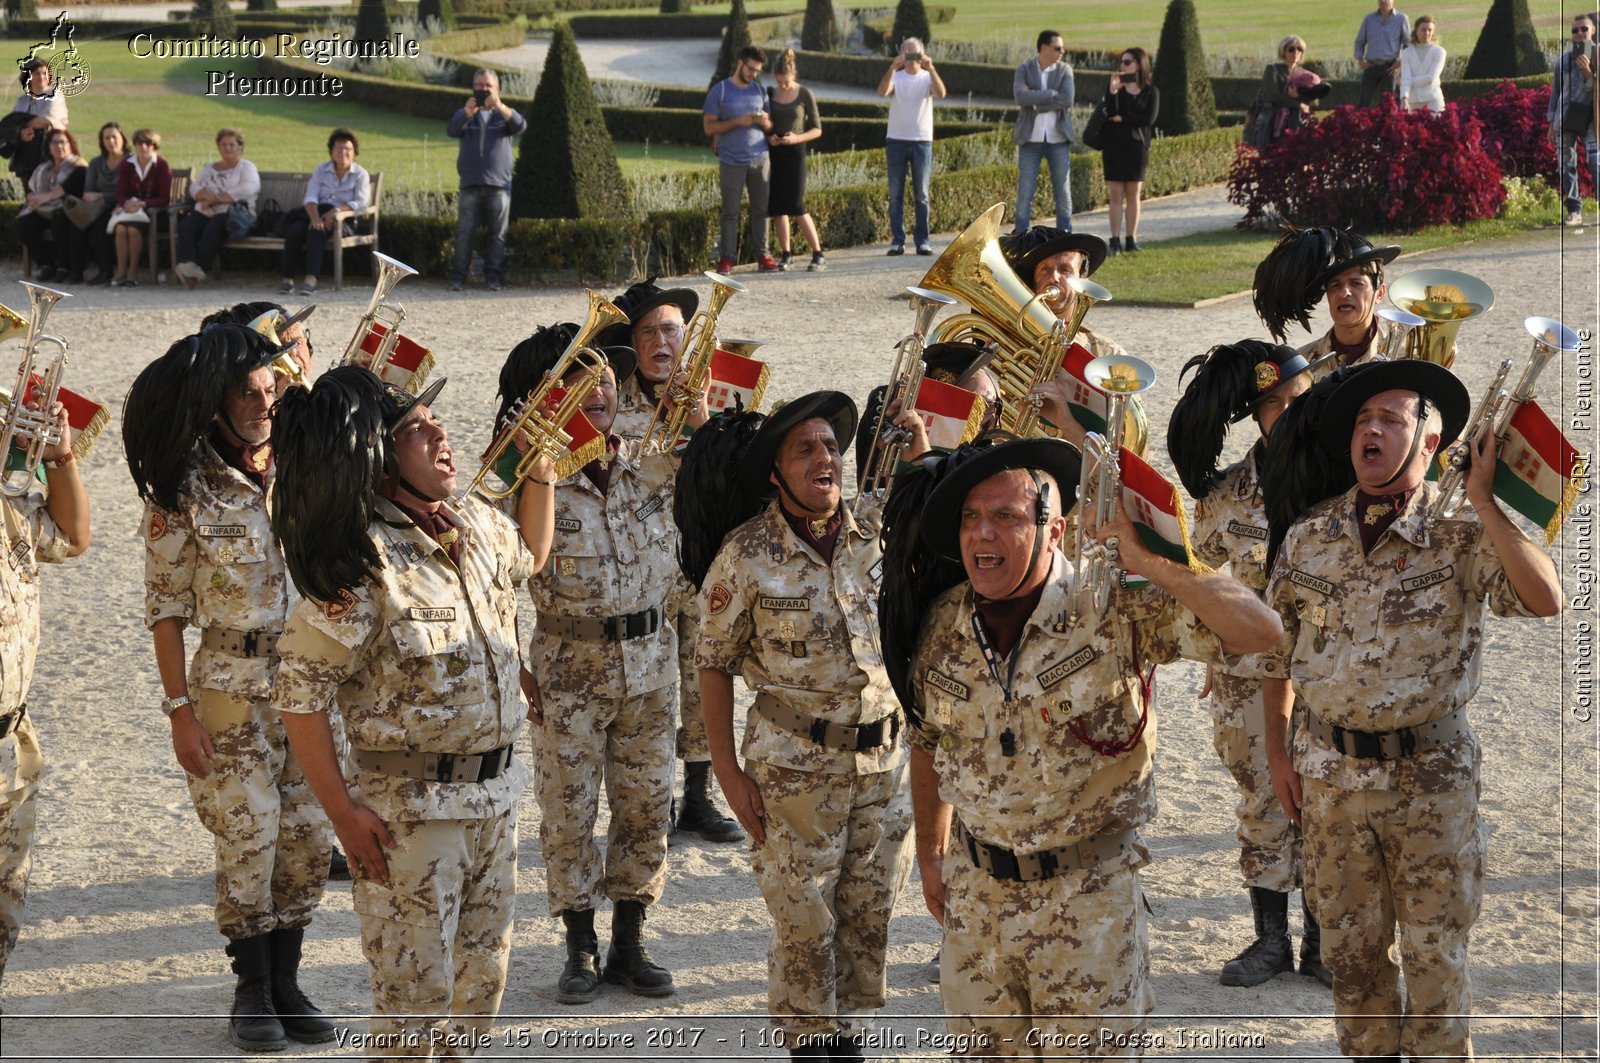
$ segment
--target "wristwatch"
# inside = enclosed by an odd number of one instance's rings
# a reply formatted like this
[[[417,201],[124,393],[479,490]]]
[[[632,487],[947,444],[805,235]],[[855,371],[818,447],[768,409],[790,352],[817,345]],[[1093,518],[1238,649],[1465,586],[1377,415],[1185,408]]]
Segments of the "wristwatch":
[[[186,694],[175,697],[164,697],[160,704],[160,709],[165,716],[170,719],[174,712],[185,706],[192,706],[193,702],[190,696]]]

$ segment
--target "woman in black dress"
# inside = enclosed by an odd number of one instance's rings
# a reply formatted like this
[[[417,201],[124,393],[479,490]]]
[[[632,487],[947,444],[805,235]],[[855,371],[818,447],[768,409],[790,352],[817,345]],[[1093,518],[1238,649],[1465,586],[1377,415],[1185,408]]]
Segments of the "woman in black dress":
[[[1159,110],[1159,91],[1152,85],[1149,55],[1141,48],[1134,47],[1123,52],[1105,101],[1107,118],[1102,146],[1104,173],[1108,191],[1110,235],[1109,252],[1114,255],[1125,249],[1131,252],[1140,250],[1137,240],[1142,185],[1148,160],[1153,125]],[[1125,219],[1127,236],[1125,246],[1120,236]]]
[[[769,109],[772,125],[770,137],[770,175],[768,216],[774,219],[781,255],[778,268],[788,270],[792,254],[790,218],[794,218],[812,250],[812,258],[807,271],[821,271],[827,267],[815,225],[805,206],[806,160],[805,144],[820,137],[822,132],[817,105],[810,91],[800,86],[796,78],[795,56],[792,49],[785,49],[772,67],[776,84],[769,97]]]

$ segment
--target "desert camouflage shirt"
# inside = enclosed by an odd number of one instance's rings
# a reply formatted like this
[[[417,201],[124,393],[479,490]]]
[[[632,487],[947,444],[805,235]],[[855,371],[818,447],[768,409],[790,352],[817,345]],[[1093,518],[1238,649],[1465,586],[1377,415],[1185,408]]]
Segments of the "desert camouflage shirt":
[[[27,699],[41,638],[40,618],[39,563],[59,563],[67,559],[70,542],[46,510],[46,488],[35,479],[21,496],[0,498],[0,529],[3,533],[4,560],[0,562],[0,713],[14,713]],[[10,792],[39,781],[43,772],[36,741],[0,740],[0,792]]]
[[[953,806],[973,837],[1023,854],[1072,843],[1103,831],[1133,828],[1153,818],[1157,807],[1151,770],[1157,723],[1152,709],[1139,731],[1146,704],[1142,686],[1154,666],[1181,657],[1216,663],[1238,659],[1224,655],[1220,639],[1171,596],[1153,586],[1116,592],[1102,617],[1096,617],[1085,587],[1077,625],[1069,626],[1072,565],[1057,550],[1043,594],[1012,653],[1016,663],[1010,691],[993,675],[975,635],[971,584],[961,583],[935,601],[913,660],[912,679],[923,721],[911,730],[911,741],[933,757],[942,799]]]
[[[680,574],[676,560],[678,537],[672,518],[672,488],[678,462],[672,456],[650,455],[639,458],[637,444],[625,441],[611,468],[608,491],[604,494],[580,471],[560,481],[556,489],[555,533],[548,562],[527,581],[540,620],[530,643],[530,663],[543,689],[618,699],[653,692],[677,681],[676,632],[666,617],[665,604]],[[564,638],[550,621],[562,617],[605,619],[653,608],[661,611],[660,625],[653,634],[624,640]]]
[[[515,582],[530,575],[532,559],[513,524],[494,508],[470,496],[449,512],[462,532],[459,571],[442,548],[390,502],[381,499],[369,529],[383,564],[377,576],[327,602],[301,600],[292,611],[279,645],[280,667],[272,695],[274,707],[287,714],[327,711],[337,699],[352,749],[477,755],[515,742],[527,710],[520,683]],[[412,820],[485,818],[508,812],[528,781],[529,769],[519,759],[502,775],[485,783],[426,782],[352,769],[347,773],[354,797],[385,818]]]
[[[1301,346],[1296,350],[1310,362],[1315,363],[1319,358],[1334,352],[1334,332],[1331,327],[1322,337]],[[1365,351],[1350,364],[1359,364],[1371,361],[1382,347],[1389,332],[1389,326],[1379,318],[1376,330]],[[1312,373],[1313,383],[1319,381],[1340,367],[1338,359],[1331,359]]]
[[[648,428],[656,406],[643,391],[636,372],[626,380],[619,383],[617,394],[617,408],[611,432],[632,443],[639,442]]]
[[[793,532],[775,499],[762,513],[734,530],[723,544],[703,584],[700,600],[702,628],[695,658],[696,667],[743,675],[747,687],[805,716],[846,725],[870,724],[900,712],[882,661],[877,615],[877,599],[882,570],[879,530],[881,510],[876,504],[865,507],[859,524],[846,504],[830,567]],[[741,749],[746,759],[804,771],[869,774],[894,769],[906,761],[903,739],[867,752],[831,749],[777,726],[754,710],[749,715]]]
[[[1362,731],[1383,732],[1436,720],[1467,704],[1480,684],[1485,604],[1499,616],[1531,615],[1518,599],[1495,548],[1471,510],[1426,529],[1423,515],[1438,489],[1431,482],[1415,492],[1405,512],[1382,534],[1370,555],[1363,557],[1355,511],[1355,489],[1314,506],[1290,529],[1278,556],[1264,600],[1283,618],[1284,636],[1273,649],[1257,657],[1266,676],[1293,680],[1297,713],[1305,708],[1329,723]],[[1451,742],[1391,762],[1347,757],[1298,728],[1292,745],[1297,772],[1349,789],[1443,792],[1476,785],[1479,744],[1470,730]]]
[[[1260,596],[1268,583],[1265,563],[1268,529],[1260,487],[1257,461],[1262,451],[1259,442],[1243,460],[1225,470],[1208,495],[1196,502],[1192,543],[1197,557],[1214,568],[1227,566],[1231,576]],[[1261,673],[1253,655],[1247,655],[1235,666],[1216,670],[1227,675],[1259,679]],[[1214,716],[1225,711],[1224,697],[1213,697],[1207,700]]]
[[[298,598],[270,529],[268,496],[242,474],[227,464],[206,440],[196,445],[191,474],[181,493],[181,507],[174,512],[147,502],[141,531],[145,541],[145,621],[148,628],[169,617],[203,629],[218,628],[244,632],[280,632],[292,605]],[[269,656],[244,657],[207,650],[202,644],[190,665],[189,685],[260,699],[269,696],[275,659]]]

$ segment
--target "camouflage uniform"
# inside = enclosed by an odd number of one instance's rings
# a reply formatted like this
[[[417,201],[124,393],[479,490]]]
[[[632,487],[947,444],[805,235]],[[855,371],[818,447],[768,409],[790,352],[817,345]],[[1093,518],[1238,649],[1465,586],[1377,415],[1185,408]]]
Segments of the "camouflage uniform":
[[[1301,834],[1274,794],[1266,753],[1261,680],[1252,658],[1246,658],[1237,668],[1212,668],[1210,698],[1206,701],[1212,717],[1214,748],[1240,789],[1235,813],[1244,885],[1287,893],[1301,885]],[[1196,556],[1213,567],[1229,566],[1230,575],[1259,595],[1267,585],[1265,562],[1268,530],[1257,470],[1262,445],[1257,444],[1245,459],[1227,469],[1206,497],[1196,502],[1193,540]]]
[[[208,777],[185,776],[198,817],[216,841],[216,917],[219,930],[232,941],[307,926],[323,892],[332,843],[328,822],[288,746],[282,724],[269,700],[277,659],[269,641],[249,652],[239,644],[212,647],[212,638],[257,635],[271,641],[282,629],[290,606],[298,600],[270,531],[267,495],[221,459],[209,442],[200,442],[178,512],[147,504],[144,513],[146,626],[171,618],[201,629],[201,642],[190,664],[188,682],[194,697],[193,711],[215,746]]]
[[[1290,529],[1265,596],[1284,621],[1284,640],[1259,659],[1265,676],[1293,680],[1296,698],[1293,760],[1302,778],[1307,891],[1323,932],[1323,958],[1335,976],[1336,1028],[1341,1050],[1349,1055],[1471,1058],[1466,942],[1481,902],[1486,836],[1477,809],[1481,749],[1462,713],[1459,733],[1446,732],[1433,747],[1388,760],[1348,756],[1308,730],[1308,719],[1373,733],[1443,720],[1464,707],[1479,687],[1485,603],[1497,616],[1526,615],[1493,545],[1472,512],[1427,530],[1423,517],[1438,488],[1426,483],[1365,557],[1355,525],[1355,490],[1314,506]],[[1408,997],[1402,1001],[1390,948],[1398,921]]]
[[[35,480],[24,495],[0,499],[0,526],[4,533],[4,559],[0,563],[0,720],[9,721],[9,733],[0,740],[0,976],[17,941],[30,866],[35,822],[35,797],[42,774],[42,760],[33,721],[24,710],[40,642],[39,562],[56,563],[66,560],[71,543],[48,515],[45,488]]]
[[[439,1036],[466,1037],[491,1025],[504,991],[514,910],[517,832],[516,807],[530,770],[514,757],[498,775],[485,781],[433,782],[363,766],[403,752],[466,755],[510,749],[522,727],[527,707],[520,689],[515,584],[531,572],[531,558],[511,521],[471,496],[451,512],[461,529],[460,566],[393,504],[381,499],[369,530],[384,564],[377,577],[322,605],[305,599],[294,607],[279,646],[281,659],[272,702],[282,712],[309,713],[341,707],[351,748],[346,777],[352,798],[381,817],[396,841],[386,854],[390,884],[382,886],[355,870],[354,899],[374,994],[369,1055],[424,1057],[471,1054],[459,1045],[433,1044]]]
[[[953,806],[958,826],[943,861],[946,917],[940,987],[951,1033],[973,1035],[972,1055],[1034,1053],[1025,1039],[1031,1029],[1065,1038],[1088,1054],[1139,1055],[1145,1016],[1154,1006],[1138,870],[1149,854],[1134,830],[1156,813],[1152,763],[1156,727],[1142,683],[1149,666],[1183,657],[1228,664],[1219,639],[1173,598],[1153,587],[1119,593],[1099,620],[1087,604],[1076,628],[1068,629],[1072,566],[1057,551],[1042,595],[1014,650],[1015,680],[1009,696],[991,672],[974,636],[972,591],[965,583],[941,596],[931,611],[911,672],[923,720],[910,739],[932,757],[942,800]],[[1032,881],[1014,881],[976,866],[961,831],[985,848],[1008,850],[1022,863],[1032,855],[1089,842],[1098,851],[1086,862],[1058,852],[1059,873]],[[1098,742],[1121,742],[1128,750],[1097,752],[1080,735]]]
[[[1317,359],[1332,353],[1334,349],[1334,331],[1331,327],[1322,337],[1304,344],[1296,350],[1310,362],[1315,363]],[[1374,358],[1384,345],[1390,328],[1383,320],[1379,319],[1374,335],[1364,351],[1349,364],[1359,364],[1369,362]],[[1340,367],[1339,359],[1331,359],[1312,371],[1312,383],[1319,381]]]
[[[602,884],[609,899],[656,902],[665,884],[672,762],[670,732],[677,643],[665,606],[678,574],[671,497],[675,459],[654,454],[640,459],[635,445],[625,444],[612,465],[605,495],[580,471],[557,485],[555,535],[548,564],[527,582],[540,619],[528,653],[544,702],[544,727],[536,731],[541,844],[548,867],[547,888],[550,915],[593,909]],[[654,609],[657,616],[654,632],[615,640],[591,629],[573,635],[572,623],[596,628],[602,621]],[[604,863],[593,839],[602,778],[606,781],[612,821]]]
[[[881,563],[876,509],[860,525],[845,508],[830,567],[792,531],[776,501],[729,535],[706,577],[700,601],[703,623],[695,661],[697,667],[741,675],[758,700],[749,714],[741,748],[746,770],[760,787],[765,813],[766,841],[753,852],[752,865],[775,925],[769,952],[769,1009],[774,1025],[790,1037],[866,1032],[866,1014],[885,1003],[887,928],[897,894],[910,875],[911,813],[905,744],[898,739],[898,709],[881,660],[876,609]],[[824,745],[774,721],[780,712],[843,726],[883,724],[886,743],[861,752]]]

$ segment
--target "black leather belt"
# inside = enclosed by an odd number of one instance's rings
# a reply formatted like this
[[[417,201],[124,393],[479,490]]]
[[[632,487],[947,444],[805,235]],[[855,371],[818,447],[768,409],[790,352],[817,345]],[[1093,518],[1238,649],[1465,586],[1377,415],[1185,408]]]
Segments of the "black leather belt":
[[[781,704],[769,694],[761,694],[753,702],[756,712],[773,724],[797,735],[802,735],[827,748],[847,752],[867,752],[894,744],[901,726],[900,714],[896,712],[867,724],[841,724],[802,714]]]
[[[360,770],[432,782],[479,783],[489,781],[504,773],[513,760],[513,747],[509,745],[480,754],[451,754],[430,752],[350,750],[352,761]]]
[[[1379,732],[1357,730],[1330,723],[1307,711],[1306,717],[1308,732],[1347,757],[1388,761],[1401,759],[1451,741],[1465,733],[1464,710],[1459,709],[1439,719],[1414,726]]]
[[[251,657],[271,657],[275,652],[280,633],[265,631],[244,631],[216,628],[208,628],[203,631],[201,643],[205,649],[236,656]]]
[[[655,606],[633,613],[602,618],[541,615],[538,622],[540,628],[557,637],[588,641],[621,641],[638,638],[653,634],[659,629],[663,610]]]
[[[1072,844],[1032,853],[1018,854],[1011,850],[979,841],[971,835],[960,820],[956,819],[952,828],[955,838],[964,845],[974,866],[1001,880],[1024,882],[1044,880],[1068,872],[1096,866],[1107,860],[1132,850],[1138,840],[1137,831],[1130,829],[1096,834]]]
[[[27,709],[26,702],[14,712],[0,718],[0,739],[4,738],[17,729],[26,715]]]

